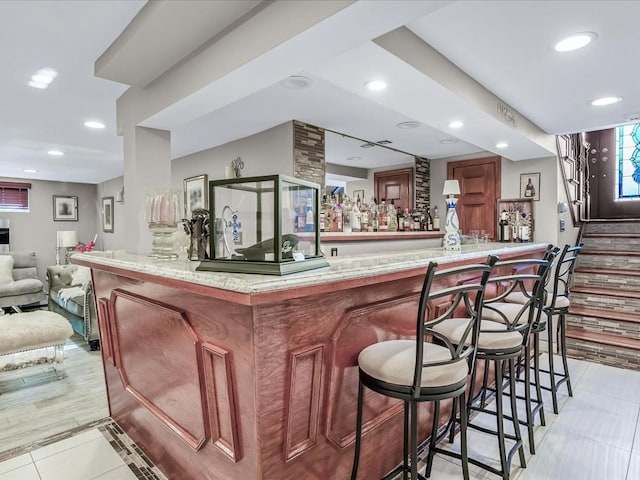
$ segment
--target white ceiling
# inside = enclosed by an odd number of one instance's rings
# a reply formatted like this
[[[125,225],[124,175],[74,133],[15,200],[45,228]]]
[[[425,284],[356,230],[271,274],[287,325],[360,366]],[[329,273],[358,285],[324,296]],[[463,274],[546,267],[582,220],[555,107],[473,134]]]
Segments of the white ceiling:
[[[640,91],[637,87],[634,51],[640,43],[640,1],[395,1],[358,1],[331,17],[183,101],[143,122],[147,126],[171,129],[173,158],[250,135],[293,119],[371,141],[390,140],[392,148],[434,159],[488,150],[515,160],[545,156],[545,134],[589,131],[625,123],[630,116],[640,113]],[[208,2],[157,1],[145,6],[147,17],[135,19],[137,37],[125,31],[129,44],[146,40],[143,57],[122,59],[115,40],[146,2],[139,0],[107,0],[28,2],[0,1],[0,57],[4,69],[0,79],[0,176],[97,183],[123,174],[122,139],[116,135],[115,102],[128,86],[93,76],[94,64],[103,77],[144,85],[210,37],[240,24],[249,12],[271,8],[269,4],[253,0]],[[386,163],[404,163],[409,156],[372,155],[377,149],[363,149],[336,136],[327,140],[327,162],[371,168]],[[584,31],[597,32],[599,40],[581,51],[559,54],[552,50],[553,43],[565,35]],[[48,90],[36,90],[26,85],[31,75],[45,66],[60,72]],[[499,100],[518,113],[520,122],[516,130],[492,114]],[[309,77],[313,82],[309,89],[285,90],[278,81],[294,74]],[[389,89],[376,94],[363,90],[363,82],[375,76],[389,80]],[[589,100],[604,95],[623,96],[621,103],[596,109],[588,104]],[[82,123],[89,118],[102,119],[108,127],[100,131],[88,131]],[[407,120],[420,121],[421,127],[401,131],[394,125]],[[465,121],[465,128],[453,131],[446,124],[455,117]],[[173,29],[163,28],[162,12],[172,17]],[[65,157],[50,157],[46,152],[52,148],[64,151]],[[507,140],[511,147],[497,151],[495,142]],[[457,139],[457,143],[440,144],[442,139]],[[27,167],[39,170],[36,174],[23,173]],[[234,91],[227,90],[232,79]]]

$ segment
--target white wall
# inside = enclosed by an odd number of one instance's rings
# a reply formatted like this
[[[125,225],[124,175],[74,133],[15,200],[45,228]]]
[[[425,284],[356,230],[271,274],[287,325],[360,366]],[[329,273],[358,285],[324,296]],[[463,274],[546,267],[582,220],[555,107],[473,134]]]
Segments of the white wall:
[[[183,179],[207,173],[209,180],[225,179],[225,169],[235,158],[240,157],[244,163],[243,177],[267,175],[278,173],[293,176],[293,122],[288,122],[251,136],[223,145],[172,160],[172,186],[183,189]]]
[[[31,183],[29,212],[20,213],[0,212],[0,218],[10,219],[10,247],[12,251],[35,251],[38,259],[38,273],[40,278],[44,283],[46,267],[56,263],[56,246],[57,230],[74,230],[78,232],[79,242],[86,243],[92,240],[98,231],[97,220],[96,185],[75,183],[17,179],[13,178],[2,178],[1,181],[13,181]],[[53,199],[53,195],[78,196],[78,221],[53,221]]]

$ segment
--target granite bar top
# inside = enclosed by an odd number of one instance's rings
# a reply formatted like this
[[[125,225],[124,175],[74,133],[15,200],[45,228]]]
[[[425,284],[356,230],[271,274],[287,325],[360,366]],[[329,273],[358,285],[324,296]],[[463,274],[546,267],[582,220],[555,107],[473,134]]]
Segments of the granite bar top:
[[[200,272],[195,270],[199,263],[182,259],[170,261],[160,261],[147,256],[116,252],[74,253],[71,258],[72,262],[98,269],[102,266],[166,278],[250,295],[333,283],[339,281],[350,280],[395,273],[423,267],[426,268],[431,260],[442,264],[464,260],[478,259],[483,262],[489,254],[518,253],[546,248],[547,244],[539,243],[518,244],[514,243],[487,243],[474,245],[463,245],[460,253],[453,254],[446,252],[441,248],[431,248],[385,253],[378,253],[326,258],[330,266],[283,276],[218,272]]]

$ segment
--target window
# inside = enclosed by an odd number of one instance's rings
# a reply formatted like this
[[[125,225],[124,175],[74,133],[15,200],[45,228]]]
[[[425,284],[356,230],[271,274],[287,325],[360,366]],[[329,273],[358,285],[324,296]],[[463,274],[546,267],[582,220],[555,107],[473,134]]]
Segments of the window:
[[[640,200],[640,124],[628,125],[616,128],[616,149],[617,153],[616,184],[616,190],[617,194],[616,199],[621,200]]]
[[[29,212],[29,194],[31,186],[31,183],[0,182],[0,211],[7,212]]]

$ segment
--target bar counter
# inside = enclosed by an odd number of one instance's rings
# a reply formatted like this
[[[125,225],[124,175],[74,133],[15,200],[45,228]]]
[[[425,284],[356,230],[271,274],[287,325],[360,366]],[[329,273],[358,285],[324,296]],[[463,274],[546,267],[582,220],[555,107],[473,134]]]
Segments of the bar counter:
[[[357,391],[357,355],[364,347],[381,340],[414,336],[417,305],[424,274],[430,260],[451,266],[484,261],[490,253],[505,258],[541,257],[547,244],[486,244],[464,246],[461,254],[447,255],[441,248],[329,258],[329,267],[283,276],[204,272],[195,272],[196,263],[183,260],[163,262],[140,256],[121,253],[74,254],[71,262],[91,267],[99,321],[101,346],[111,416],[171,480],[304,480],[349,479],[353,453]],[[366,397],[360,478],[380,478],[402,460],[402,404],[369,392]],[[422,405],[420,412],[423,435],[428,435],[430,405]]]

